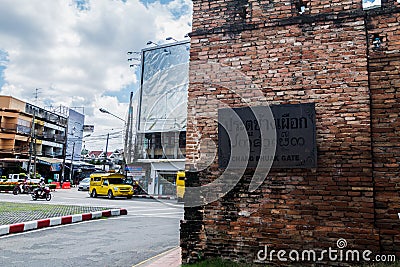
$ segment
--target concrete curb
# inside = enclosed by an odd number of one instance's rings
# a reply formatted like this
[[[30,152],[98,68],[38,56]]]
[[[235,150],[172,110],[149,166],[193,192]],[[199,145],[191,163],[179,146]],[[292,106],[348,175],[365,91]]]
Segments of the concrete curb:
[[[127,209],[113,209],[111,210],[107,210],[89,213],[64,216],[38,220],[8,225],[4,225],[0,226],[0,236],[32,230],[48,227],[73,223],[95,219],[98,219],[102,217],[110,217],[114,216],[127,215]]]

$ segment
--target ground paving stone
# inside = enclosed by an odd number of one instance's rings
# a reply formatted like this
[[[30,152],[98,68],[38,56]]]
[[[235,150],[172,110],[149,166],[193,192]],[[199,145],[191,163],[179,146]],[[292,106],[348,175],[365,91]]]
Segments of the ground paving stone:
[[[112,209],[105,207],[79,206],[39,204],[33,203],[20,203],[0,202],[0,225],[5,225],[25,222],[30,221],[50,218],[70,215],[79,214],[89,213],[99,211]]]

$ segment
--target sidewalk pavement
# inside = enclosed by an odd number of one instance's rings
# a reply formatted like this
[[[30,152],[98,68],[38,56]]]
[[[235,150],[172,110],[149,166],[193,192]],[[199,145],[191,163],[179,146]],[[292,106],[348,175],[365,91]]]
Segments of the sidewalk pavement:
[[[180,267],[181,265],[181,249],[180,247],[176,247],[172,249],[160,254],[153,257],[138,264],[133,266],[134,267]]]

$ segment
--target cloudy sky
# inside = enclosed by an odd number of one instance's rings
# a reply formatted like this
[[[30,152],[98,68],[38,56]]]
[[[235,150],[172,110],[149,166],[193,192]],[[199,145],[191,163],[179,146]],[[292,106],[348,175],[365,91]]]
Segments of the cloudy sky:
[[[86,147],[90,150],[105,150],[105,134],[123,132],[123,122],[109,115],[100,112],[98,108],[104,108],[124,119],[127,115],[127,109],[130,91],[136,91],[139,85],[138,69],[128,67],[133,62],[128,62],[127,51],[139,51],[147,46],[147,41],[151,40],[160,44],[168,42],[164,39],[170,36],[182,41],[185,35],[191,31],[192,0],[37,0],[36,0],[0,0],[0,94],[12,96],[42,107],[56,106],[83,107],[86,116],[85,124],[94,124],[95,132],[86,140]],[[123,148],[122,135],[114,134],[108,149]]]

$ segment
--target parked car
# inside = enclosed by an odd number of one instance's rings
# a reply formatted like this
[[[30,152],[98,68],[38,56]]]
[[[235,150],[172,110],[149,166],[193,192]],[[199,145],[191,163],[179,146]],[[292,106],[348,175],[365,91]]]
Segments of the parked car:
[[[78,187],[78,191],[88,191],[90,186],[90,177],[86,178],[85,178],[79,182]]]
[[[0,179],[1,182],[6,182],[4,181],[11,182],[20,182],[18,183],[25,182],[34,183],[38,184],[40,181],[42,177],[40,176],[39,176],[36,178],[31,178],[24,173],[19,173],[21,174],[10,174],[9,173],[8,178],[4,178]]]
[[[131,178],[127,178],[125,179],[124,180],[124,184],[131,185],[133,188],[134,195],[145,195],[148,193],[144,190],[143,190],[141,186],[140,186],[138,181],[134,180]]]

